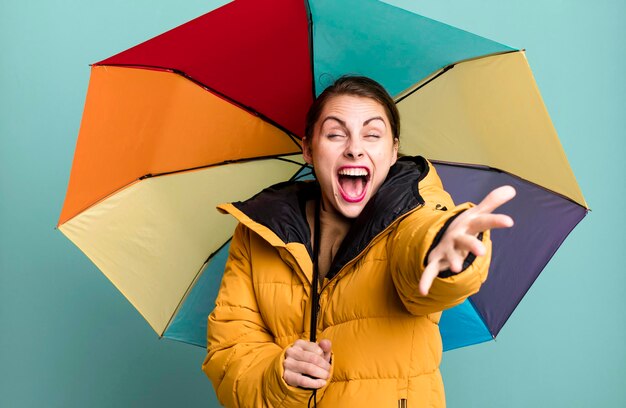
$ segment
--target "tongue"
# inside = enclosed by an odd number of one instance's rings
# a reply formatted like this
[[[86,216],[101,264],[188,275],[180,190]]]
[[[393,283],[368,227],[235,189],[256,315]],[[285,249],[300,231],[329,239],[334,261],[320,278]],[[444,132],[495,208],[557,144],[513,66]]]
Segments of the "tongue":
[[[352,198],[356,198],[360,197],[363,192],[365,186],[364,177],[340,177],[340,183],[343,190],[346,194]]]

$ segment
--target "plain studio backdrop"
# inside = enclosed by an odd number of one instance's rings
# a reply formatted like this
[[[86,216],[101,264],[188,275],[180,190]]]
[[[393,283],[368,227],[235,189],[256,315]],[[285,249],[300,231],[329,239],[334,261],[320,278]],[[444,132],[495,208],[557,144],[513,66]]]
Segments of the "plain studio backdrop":
[[[180,1],[176,2],[67,0],[0,1],[0,407],[218,407],[210,382],[199,369],[205,354],[203,349],[165,340],[161,341],[133,307],[73,244],[54,228],[64,199],[89,78],[89,65],[183,23],[222,4],[216,1]],[[524,48],[561,141],[592,212],[580,223],[542,273],[500,334],[497,341],[445,353],[442,367],[449,407],[626,407],[626,333],[625,212],[621,209],[626,198],[624,181],[626,81],[625,25],[626,3],[622,0],[590,2],[581,0],[475,1],[462,0],[396,1],[392,3],[516,48]]]

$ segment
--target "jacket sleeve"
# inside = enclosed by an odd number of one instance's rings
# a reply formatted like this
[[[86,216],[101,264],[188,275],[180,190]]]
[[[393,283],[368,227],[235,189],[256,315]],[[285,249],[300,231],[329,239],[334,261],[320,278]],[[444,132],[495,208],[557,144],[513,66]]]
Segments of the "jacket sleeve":
[[[231,247],[215,308],[208,318],[207,353],[202,369],[211,380],[219,400],[225,407],[298,407],[305,406],[312,391],[290,386],[283,381],[283,365],[285,349],[274,342],[273,335],[266,326],[259,312],[252,281],[250,258],[250,230],[241,224],[237,227],[231,243]],[[318,398],[322,397],[323,389],[318,391]]]
[[[403,303],[409,312],[415,315],[424,315],[441,311],[457,305],[479,290],[482,283],[486,280],[491,257],[491,244],[489,230],[482,234],[482,240],[487,250],[484,256],[477,257],[460,273],[445,277],[440,276],[435,279],[427,296],[422,296],[419,292],[419,282],[426,265],[426,258],[437,237],[442,231],[449,219],[472,207],[470,202],[455,207],[449,194],[445,192],[433,166],[431,164],[428,174],[420,183],[419,191],[425,203],[398,223],[388,242],[389,266],[396,289]]]

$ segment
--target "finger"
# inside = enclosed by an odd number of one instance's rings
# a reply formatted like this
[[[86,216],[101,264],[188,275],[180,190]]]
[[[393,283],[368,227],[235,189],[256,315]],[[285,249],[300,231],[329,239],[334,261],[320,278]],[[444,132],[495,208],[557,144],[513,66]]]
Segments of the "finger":
[[[301,374],[289,371],[284,371],[283,378],[287,384],[291,386],[304,388],[311,389],[318,389],[326,385],[326,381],[322,379],[316,378],[307,377]]]
[[[455,246],[455,250],[460,251],[464,260],[469,252],[477,256],[483,256],[486,252],[486,248],[484,244],[477,238],[473,235],[467,234],[463,234],[456,237]]]
[[[298,361],[292,358],[286,358],[284,361],[284,368],[289,371],[309,376],[315,378],[324,379],[328,379],[330,367],[329,363],[324,360],[323,359],[324,367],[319,366],[319,365],[304,361]]]
[[[439,261],[441,260],[436,258],[429,262],[421,276],[419,284],[419,289],[420,293],[424,296],[428,295],[431,286],[435,278],[440,271],[439,266]]]
[[[475,235],[481,232],[492,229],[501,228],[507,228],[513,226],[514,222],[510,216],[502,214],[482,214],[468,221],[467,228],[467,234]]]
[[[285,356],[285,360],[296,362],[290,366],[295,368],[297,364],[301,363],[313,365],[321,368],[325,370],[329,370],[330,366],[329,362],[321,355],[314,353],[297,349],[298,348],[290,348],[286,350]]]
[[[303,350],[307,347],[308,347],[308,343],[311,343],[307,341],[302,339],[297,339],[292,346],[293,347]]]
[[[318,344],[319,343],[307,341],[303,341],[300,344],[301,349],[305,351],[313,353],[321,356],[323,353],[323,351]]]
[[[493,212],[497,208],[509,201],[516,195],[516,190],[511,186],[503,186],[493,190],[476,206],[480,212],[489,213]]]
[[[329,369],[324,369],[318,366],[309,363],[296,361],[292,359],[285,359],[284,364],[284,369],[291,372],[307,376],[313,378],[326,380],[329,376]]]
[[[319,343],[320,348],[323,350],[323,356],[322,356],[326,361],[330,362],[331,354],[331,350],[332,344],[330,340],[328,339],[321,339]]]
[[[301,339],[297,339],[294,343],[292,347],[303,352],[308,352],[316,354],[322,357],[324,353],[317,343],[308,341]]]
[[[450,266],[449,268],[451,272],[458,273],[463,269],[463,263],[467,255],[467,251],[463,250],[459,250],[451,249],[447,254],[446,258]]]
[[[325,352],[330,352],[332,345],[331,341],[328,339],[321,339],[319,343],[320,348]]]

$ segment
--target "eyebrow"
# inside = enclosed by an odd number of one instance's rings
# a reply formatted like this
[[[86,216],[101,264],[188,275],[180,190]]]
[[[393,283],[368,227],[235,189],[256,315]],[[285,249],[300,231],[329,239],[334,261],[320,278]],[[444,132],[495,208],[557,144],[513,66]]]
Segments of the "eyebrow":
[[[323,126],[324,123],[329,120],[334,120],[338,122],[341,126],[345,128],[346,126],[346,122],[342,120],[337,117],[333,116],[329,116],[325,117],[320,125],[321,126]]]
[[[386,124],[384,120],[381,116],[375,116],[377,117],[373,117],[367,120],[363,123],[363,126],[365,126],[371,122],[375,120],[379,120],[382,121],[386,128]]]
[[[334,120],[338,122],[342,127],[346,127],[346,122],[335,116],[330,115],[332,116],[330,116],[325,117],[320,125],[320,126],[324,124],[327,120]],[[386,124],[384,120],[381,116],[376,116],[371,118],[370,118],[363,122],[363,126],[367,125],[371,122],[375,120],[381,120],[386,127]]]

